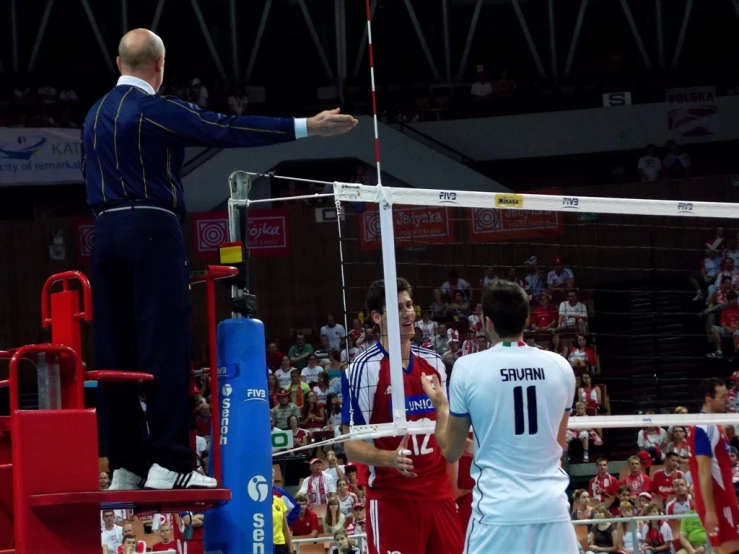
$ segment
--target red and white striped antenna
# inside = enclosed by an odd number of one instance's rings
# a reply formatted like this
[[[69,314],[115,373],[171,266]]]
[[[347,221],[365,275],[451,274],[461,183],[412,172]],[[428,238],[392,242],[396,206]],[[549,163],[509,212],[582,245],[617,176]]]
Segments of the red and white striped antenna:
[[[372,34],[372,26],[371,22],[372,16],[370,4],[370,0],[365,0],[366,8],[367,25],[368,35],[368,48],[370,69],[371,81],[371,88],[373,112],[373,116],[375,140],[375,155],[377,171],[377,184],[381,185],[380,143],[379,141],[377,104],[374,69],[374,60]]]

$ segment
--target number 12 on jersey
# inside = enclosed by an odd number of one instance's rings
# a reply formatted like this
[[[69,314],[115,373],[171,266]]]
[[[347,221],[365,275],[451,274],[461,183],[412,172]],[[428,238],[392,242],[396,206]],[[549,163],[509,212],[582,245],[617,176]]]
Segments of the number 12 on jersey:
[[[524,413],[523,386],[517,386],[513,388],[514,400],[515,430],[515,435],[521,435],[526,434],[526,419],[528,419],[528,435],[535,435],[538,431],[536,387],[532,386],[526,387],[526,413]]]

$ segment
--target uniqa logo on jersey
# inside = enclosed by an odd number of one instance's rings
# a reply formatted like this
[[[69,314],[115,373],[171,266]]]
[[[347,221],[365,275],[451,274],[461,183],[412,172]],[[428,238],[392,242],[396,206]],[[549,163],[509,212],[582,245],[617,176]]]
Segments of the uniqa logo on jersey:
[[[221,427],[220,436],[220,445],[227,445],[228,439],[231,401],[230,396],[233,390],[231,384],[225,383],[221,389],[221,419],[220,423]]]

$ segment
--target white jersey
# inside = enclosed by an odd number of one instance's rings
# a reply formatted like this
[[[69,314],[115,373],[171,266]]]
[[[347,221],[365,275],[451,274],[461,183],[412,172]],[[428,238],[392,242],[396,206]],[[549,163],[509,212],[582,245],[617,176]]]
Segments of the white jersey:
[[[533,523],[550,523],[570,520],[566,491],[570,479],[560,466],[562,448],[558,442],[558,431],[564,414],[570,410],[576,387],[576,380],[571,366],[565,359],[555,353],[526,346],[523,342],[502,342],[488,350],[460,358],[453,367],[449,391],[451,416],[469,417],[473,425],[475,449],[471,472],[476,485],[473,489],[473,520],[489,525],[519,525]]]

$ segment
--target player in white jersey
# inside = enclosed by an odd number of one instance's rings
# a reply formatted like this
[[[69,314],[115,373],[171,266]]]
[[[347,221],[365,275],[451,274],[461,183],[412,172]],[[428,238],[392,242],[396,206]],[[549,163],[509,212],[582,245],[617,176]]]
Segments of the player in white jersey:
[[[554,353],[526,346],[523,340],[523,332],[529,313],[528,297],[521,287],[511,282],[500,281],[487,287],[483,292],[484,331],[493,348],[457,359],[452,371],[448,399],[436,376],[422,377],[424,389],[436,408],[436,440],[445,458],[450,462],[457,461],[464,451],[469,428],[473,426],[475,448],[471,474],[476,483],[473,489],[473,510],[465,541],[465,554],[505,554],[512,553],[541,554],[578,554],[578,543],[570,518],[566,491],[570,480],[560,465],[576,383],[572,368],[565,359]]]

